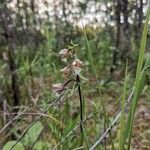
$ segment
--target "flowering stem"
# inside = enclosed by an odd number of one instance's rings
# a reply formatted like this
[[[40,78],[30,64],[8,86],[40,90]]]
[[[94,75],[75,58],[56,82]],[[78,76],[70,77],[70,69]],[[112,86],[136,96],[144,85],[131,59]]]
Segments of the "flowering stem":
[[[75,81],[77,80],[71,79],[67,81],[63,84],[63,87],[67,86],[70,82]]]
[[[81,146],[83,143],[83,124],[82,126],[83,118],[83,103],[81,91],[80,82],[80,78],[78,74],[76,77],[77,87],[78,85],[78,91],[80,103],[80,124],[81,138]]]

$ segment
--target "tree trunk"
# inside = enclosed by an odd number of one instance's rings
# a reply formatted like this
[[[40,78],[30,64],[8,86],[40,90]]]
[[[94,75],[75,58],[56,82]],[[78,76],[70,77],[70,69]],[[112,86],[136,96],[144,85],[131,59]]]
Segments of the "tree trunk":
[[[3,29],[5,38],[7,41],[9,47],[8,48],[8,57],[9,61],[8,63],[10,72],[11,80],[11,86],[13,102],[13,107],[18,107],[19,105],[19,100],[20,98],[19,93],[20,93],[19,91],[18,78],[16,70],[17,70],[16,64],[15,61],[15,57],[14,53],[15,47],[13,39],[13,36],[10,25],[8,22],[7,17],[10,21],[9,9],[8,11],[6,5],[4,5],[5,7],[4,6],[3,11],[1,8],[0,13],[1,22]],[[14,111],[18,111],[18,109],[14,109]]]
[[[119,53],[118,50],[119,52],[120,38],[120,34],[121,20],[121,5],[120,0],[114,0],[115,10],[116,24],[116,47],[113,53],[113,56],[112,65],[110,69],[110,72],[112,75],[117,65],[118,53]]]
[[[130,36],[130,32],[128,19],[129,15],[128,10],[128,0],[123,0],[122,3],[122,8],[123,20],[121,33],[121,37],[120,52],[121,50],[120,54],[120,58],[123,62],[125,65],[126,59],[128,59],[131,45]]]

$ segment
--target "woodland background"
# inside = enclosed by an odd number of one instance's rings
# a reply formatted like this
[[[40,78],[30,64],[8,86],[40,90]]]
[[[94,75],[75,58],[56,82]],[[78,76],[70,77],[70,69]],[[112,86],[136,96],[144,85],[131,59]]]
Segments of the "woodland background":
[[[0,127],[2,130],[5,125],[21,112],[25,111],[26,114],[13,122],[2,132],[0,132],[0,141],[1,149],[8,142],[17,140],[23,132],[48,105],[55,96],[52,91],[52,84],[66,80],[61,75],[60,70],[64,64],[60,59],[58,54],[60,50],[69,46],[74,46],[79,57],[83,62],[86,68],[83,74],[89,81],[83,81],[82,88],[85,106],[84,107],[84,115],[87,116],[92,113],[93,114],[99,110],[100,112],[88,120],[85,125],[85,129],[87,140],[90,146],[105,130],[103,125],[104,123],[102,108],[99,99],[98,89],[96,85],[100,83],[102,95],[109,120],[111,122],[121,108],[119,98],[123,92],[125,73],[126,68],[128,65],[128,79],[126,95],[129,95],[132,88],[136,72],[136,68],[138,60],[140,45],[143,29],[148,8],[148,0],[0,0]],[[24,148],[29,149],[52,149],[75,127],[78,122],[79,113],[79,104],[77,92],[69,98],[56,106],[48,112],[49,118],[43,117],[32,130],[19,141]],[[134,123],[132,144],[132,149],[139,150],[146,150],[150,149],[150,130],[149,126],[150,122],[150,100],[149,91],[150,77],[147,71],[145,83],[139,102]],[[79,139],[78,134],[78,130],[68,138],[63,144],[59,145],[57,149],[74,149],[79,146]],[[144,62],[150,57],[150,28],[149,26],[147,37],[147,45],[145,51],[145,55]],[[116,124],[113,131],[112,129],[112,134],[115,145],[117,149],[119,127]],[[97,149],[110,149],[110,141],[108,137]],[[97,77],[95,78],[91,61],[91,56],[93,57],[93,62],[96,71]],[[90,49],[91,55],[90,55],[87,49]],[[13,143],[8,143],[8,147]],[[38,129],[39,133],[35,134]]]

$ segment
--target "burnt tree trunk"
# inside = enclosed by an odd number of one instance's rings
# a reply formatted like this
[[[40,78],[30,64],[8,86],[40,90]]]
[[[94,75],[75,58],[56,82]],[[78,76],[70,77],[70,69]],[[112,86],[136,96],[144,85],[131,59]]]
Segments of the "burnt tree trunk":
[[[116,23],[116,46],[114,47],[116,47],[113,53],[113,56],[112,65],[110,69],[110,72],[112,75],[117,65],[118,55],[119,51],[120,39],[120,34],[121,20],[121,5],[120,0],[116,0],[114,1],[115,7],[115,15],[116,19],[115,17]]]
[[[121,33],[122,31],[121,38],[121,46],[120,50],[121,50],[120,54],[120,58],[123,62],[125,64],[127,58],[128,60],[131,46],[130,31],[128,19],[129,15],[128,10],[128,0],[123,0],[122,3],[122,9],[123,19],[122,28]]]
[[[143,22],[142,24],[143,18],[143,0],[139,0],[138,13],[138,24],[137,25],[140,31],[139,34],[141,35],[142,30],[142,26]],[[140,37],[140,36],[139,35],[139,37]]]
[[[9,22],[11,18],[9,14],[9,9],[8,11],[6,5],[3,6],[5,6],[3,10],[2,8],[0,11],[1,24],[3,29],[4,34],[3,32],[3,36],[4,35],[7,42],[8,48],[8,55],[9,63],[8,61],[9,68],[11,79],[11,88],[12,94],[13,104],[12,104],[14,108],[18,107],[19,106],[19,102],[20,96],[18,95],[20,95],[18,82],[18,78],[16,70],[17,70],[16,64],[15,61],[15,55],[14,53],[15,47],[13,39],[14,38],[12,33],[11,26]],[[14,109],[14,111],[18,112],[18,109]]]
[[[134,23],[135,21],[134,28],[134,39],[136,43],[138,46],[139,49],[139,42],[141,35],[142,31],[143,19],[143,0],[136,0],[135,3],[135,7],[134,5],[136,12],[135,16],[135,20]]]

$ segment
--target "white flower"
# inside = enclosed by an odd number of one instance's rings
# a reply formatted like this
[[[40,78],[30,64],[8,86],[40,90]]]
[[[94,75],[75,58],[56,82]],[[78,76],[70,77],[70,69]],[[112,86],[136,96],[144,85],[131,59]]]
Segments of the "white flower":
[[[66,60],[69,56],[72,56],[71,50],[70,52],[68,49],[62,49],[59,53],[60,57],[61,55],[62,60]]]
[[[73,69],[75,73],[75,74],[79,75],[83,67],[83,62],[78,59],[75,59],[72,64]]]

